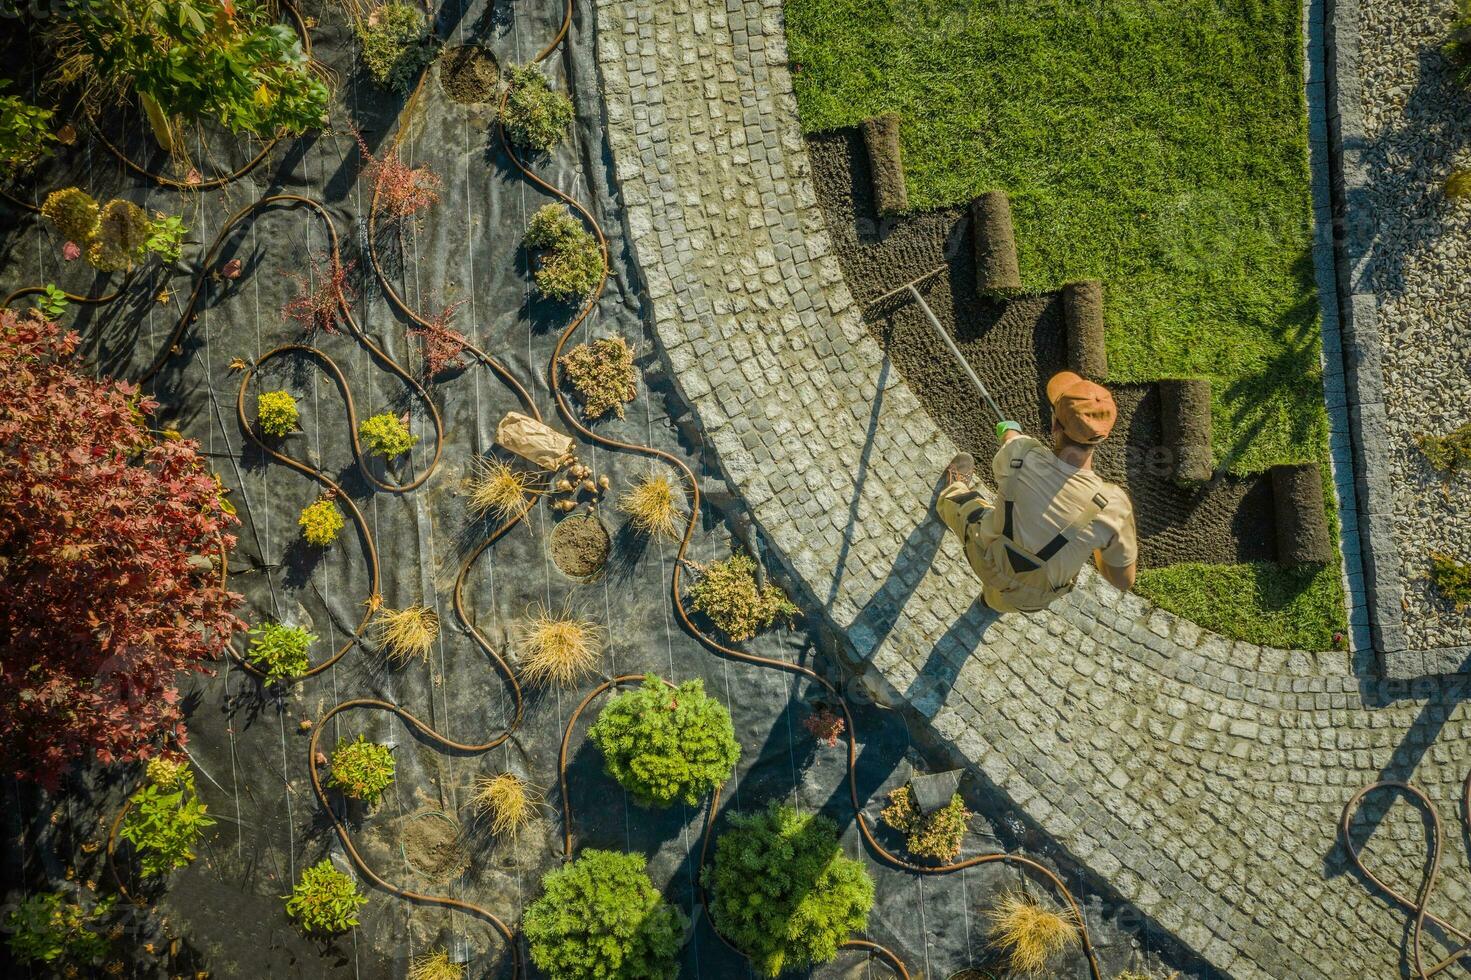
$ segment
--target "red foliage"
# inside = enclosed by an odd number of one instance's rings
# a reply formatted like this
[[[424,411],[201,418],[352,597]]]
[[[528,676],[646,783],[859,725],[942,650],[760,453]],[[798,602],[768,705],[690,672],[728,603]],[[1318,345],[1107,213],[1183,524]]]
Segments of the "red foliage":
[[[825,705],[820,707],[813,713],[802,720],[803,727],[819,742],[829,747],[836,746],[846,727],[844,718]]]
[[[354,135],[364,159],[364,174],[373,186],[375,197],[373,209],[394,221],[406,220],[439,201],[440,177],[427,167],[413,168],[404,163],[394,147],[390,147],[381,159],[374,157],[360,134],[355,131]]]
[[[420,339],[425,367],[425,378],[432,378],[447,369],[461,367],[467,339],[464,335],[450,328],[448,324],[463,302],[449,305],[424,324],[414,324],[411,330]]]
[[[72,764],[90,754],[103,763],[147,758],[185,739],[176,680],[180,670],[202,671],[244,625],[232,614],[241,599],[220,586],[217,574],[197,568],[190,558],[233,545],[217,482],[201,463],[196,442],[154,439],[146,425],[156,403],[125,382],[91,380],[73,365],[77,337],[35,312],[0,311],[0,596],[0,760],[13,774],[54,787]]]
[[[334,334],[340,308],[355,301],[357,293],[349,279],[356,262],[341,263],[337,256],[329,251],[323,260],[310,256],[311,274],[284,273],[297,284],[298,294],[282,306],[282,317],[298,321],[308,331],[318,329]]]

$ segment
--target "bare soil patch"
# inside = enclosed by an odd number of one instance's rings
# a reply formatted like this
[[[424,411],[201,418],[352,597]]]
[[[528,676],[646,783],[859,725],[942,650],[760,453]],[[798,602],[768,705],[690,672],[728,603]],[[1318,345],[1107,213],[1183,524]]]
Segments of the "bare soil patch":
[[[477,44],[468,44],[447,49],[440,58],[439,74],[440,84],[445,93],[455,102],[466,105],[480,104],[494,101],[499,80],[499,69],[496,60],[489,50]]]
[[[552,560],[563,573],[575,578],[586,578],[596,574],[606,565],[611,549],[611,537],[606,527],[595,514],[585,513],[569,517],[558,524],[551,536]]]

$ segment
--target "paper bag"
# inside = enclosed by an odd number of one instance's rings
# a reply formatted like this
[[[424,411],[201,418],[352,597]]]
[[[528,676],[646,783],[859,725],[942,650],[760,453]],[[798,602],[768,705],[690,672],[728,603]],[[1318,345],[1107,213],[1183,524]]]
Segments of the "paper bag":
[[[573,439],[532,418],[516,412],[508,412],[497,427],[496,441],[506,449],[528,460],[544,470],[555,470],[572,458]]]

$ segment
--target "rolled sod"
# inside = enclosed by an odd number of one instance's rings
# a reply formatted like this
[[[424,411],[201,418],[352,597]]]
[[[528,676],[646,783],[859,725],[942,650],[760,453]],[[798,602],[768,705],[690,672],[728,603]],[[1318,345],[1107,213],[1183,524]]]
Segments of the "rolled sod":
[[[1067,337],[1067,352],[1069,369],[1091,380],[1100,382],[1106,379],[1108,366],[1104,335],[1104,305],[1102,282],[1090,280],[1067,284],[1063,290],[1064,308]]]
[[[894,112],[864,120],[861,127],[869,158],[872,187],[877,211],[882,217],[900,214],[908,210],[908,205],[900,146],[900,131],[901,117]]]
[[[1004,191],[988,191],[971,202],[978,293],[984,297],[1015,295],[1021,291],[1021,284],[1011,211],[1008,197]]]
[[[1271,470],[1277,534],[1279,564],[1290,565],[1324,564],[1332,560],[1333,552],[1325,511],[1321,474],[1317,463],[1273,466]]]
[[[1211,443],[1211,388],[1208,380],[1189,379],[1185,380],[1164,380],[1160,382],[1162,405],[1161,419],[1165,446],[1168,451],[1175,480],[1180,483],[1205,482],[1211,479],[1213,471]]]

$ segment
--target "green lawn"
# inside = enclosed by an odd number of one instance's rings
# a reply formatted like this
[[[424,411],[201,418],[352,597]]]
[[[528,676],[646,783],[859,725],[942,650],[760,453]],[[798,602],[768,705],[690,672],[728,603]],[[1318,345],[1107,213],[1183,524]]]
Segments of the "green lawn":
[[[881,112],[901,113],[907,188],[912,207],[923,209],[965,202],[987,189],[1002,188],[1011,195],[1025,285],[1040,292],[1083,277],[1105,281],[1111,380],[1196,376],[1212,379],[1216,463],[1238,474],[1256,473],[1278,462],[1327,459],[1327,429],[1319,366],[1318,310],[1311,258],[1311,213],[1298,0],[1214,0],[1006,3],[995,0],[786,0],[787,31],[803,127],[813,132],[848,126]],[[1304,582],[1275,568],[1161,569],[1142,575],[1141,592],[1209,626],[1262,642],[1323,649],[1343,622],[1336,568]]]

